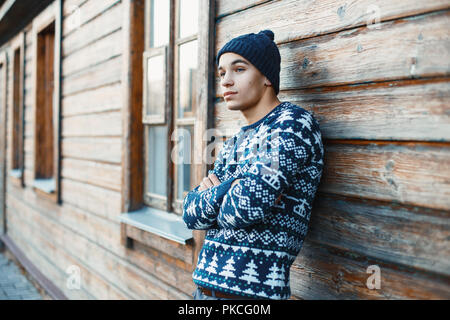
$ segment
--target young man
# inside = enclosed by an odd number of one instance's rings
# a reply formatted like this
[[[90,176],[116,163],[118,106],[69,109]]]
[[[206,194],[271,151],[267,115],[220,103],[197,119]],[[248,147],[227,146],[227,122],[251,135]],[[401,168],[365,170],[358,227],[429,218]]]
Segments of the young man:
[[[302,108],[289,102],[278,101],[281,58],[271,30],[264,30],[257,34],[251,33],[232,39],[219,51],[216,59],[218,67],[224,99],[229,110],[240,110],[248,122],[239,132],[225,142],[214,164],[214,168],[200,184],[186,195],[183,204],[183,218],[188,228],[208,230],[204,241],[192,279],[198,288],[194,295],[194,299],[287,299],[291,296],[289,280],[290,267],[300,250],[307,232],[313,201],[322,175],[324,154],[319,125],[311,114]]]

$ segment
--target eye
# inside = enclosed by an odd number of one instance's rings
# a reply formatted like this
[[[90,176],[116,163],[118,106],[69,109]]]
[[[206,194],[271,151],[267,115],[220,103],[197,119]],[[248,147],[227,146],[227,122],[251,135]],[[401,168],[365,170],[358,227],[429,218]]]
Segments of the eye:
[[[243,68],[238,68],[235,70],[240,70],[245,71],[245,69]]]

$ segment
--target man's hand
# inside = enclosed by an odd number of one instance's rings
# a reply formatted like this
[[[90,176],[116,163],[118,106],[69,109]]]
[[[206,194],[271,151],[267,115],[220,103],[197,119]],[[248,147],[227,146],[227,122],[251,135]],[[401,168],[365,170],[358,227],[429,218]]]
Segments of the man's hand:
[[[221,183],[215,174],[212,173],[208,175],[208,177],[203,178],[202,182],[200,183],[200,187],[198,190],[198,191],[202,191],[207,189],[211,187],[220,185]]]

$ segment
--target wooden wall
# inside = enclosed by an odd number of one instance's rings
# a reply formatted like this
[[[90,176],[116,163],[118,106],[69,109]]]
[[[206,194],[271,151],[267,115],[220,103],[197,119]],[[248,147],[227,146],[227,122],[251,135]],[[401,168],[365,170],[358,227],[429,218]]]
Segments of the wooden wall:
[[[380,28],[368,28],[367,9],[374,1],[359,1],[350,5],[344,1],[255,1],[221,0],[217,2],[216,50],[229,39],[243,33],[273,29],[282,57],[280,100],[289,100],[313,112],[321,125],[326,151],[325,170],[315,204],[308,238],[291,271],[291,286],[294,299],[450,298],[449,263],[450,210],[449,89],[450,59],[448,26],[450,14],[447,1],[380,1]],[[121,182],[123,84],[126,11],[125,0],[64,0],[62,59],[62,206],[42,197],[32,190],[34,106],[31,79],[33,62],[31,24],[25,31],[25,187],[21,188],[7,180],[6,203],[8,234],[32,262],[71,299],[189,299],[192,291],[192,249],[135,229],[135,236],[154,246],[146,246],[136,240],[132,250],[120,244]],[[244,124],[242,116],[229,112],[218,96],[215,112],[216,127],[237,131]],[[381,269],[381,290],[369,290],[366,285],[368,265],[378,265]],[[81,289],[70,289],[68,268],[74,264],[81,270]],[[51,5],[40,16],[47,15],[54,9]]]
[[[191,279],[192,253],[183,247],[155,236],[142,234],[135,236],[150,237],[158,250],[136,242],[133,250],[125,248],[120,242],[121,185],[122,119],[123,95],[122,79],[123,67],[123,49],[126,38],[123,32],[123,26],[126,21],[124,2],[119,0],[64,0],[64,9],[62,56],[62,206],[39,196],[31,187],[33,174],[33,125],[34,117],[32,95],[32,71],[33,61],[31,25],[26,29],[25,68],[25,188],[18,187],[7,180],[7,206],[8,234],[32,262],[71,299],[187,299],[194,289]],[[70,279],[70,266],[79,266],[81,273],[81,290],[70,289],[67,284]],[[35,19],[50,15],[54,9],[52,4]]]
[[[291,287],[294,298],[309,299],[409,299],[450,298],[450,68],[450,7],[449,2],[440,0],[364,1],[351,2],[339,0],[311,1],[218,1],[216,32],[218,49],[236,35],[268,29],[273,30],[282,58],[280,92],[280,101],[288,100],[312,112],[320,124],[325,147],[325,169],[315,201],[307,239],[291,270]],[[245,122],[240,114],[229,111],[218,96],[215,115],[217,127],[235,133]],[[381,272],[381,289],[369,289],[365,284],[371,274],[366,272],[370,265],[377,265]]]

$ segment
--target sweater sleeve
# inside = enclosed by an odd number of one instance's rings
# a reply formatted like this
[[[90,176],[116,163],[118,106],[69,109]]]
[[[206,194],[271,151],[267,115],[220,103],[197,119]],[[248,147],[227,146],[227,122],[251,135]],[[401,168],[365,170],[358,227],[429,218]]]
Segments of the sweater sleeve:
[[[220,185],[211,187],[202,191],[199,191],[200,185],[197,186],[186,195],[183,201],[183,215],[182,217],[186,225],[190,229],[209,229],[216,225],[218,212],[224,196],[230,187],[232,182],[237,178],[232,178],[227,180],[222,181]],[[221,150],[214,164],[214,169],[209,171],[209,174],[213,173],[220,179],[221,175],[220,172],[224,164],[223,159],[226,152],[225,145]]]
[[[247,171],[242,176],[240,181],[229,190],[225,195],[218,214],[217,221],[220,228],[233,228],[237,229],[244,228],[250,225],[262,222],[268,217],[271,208],[284,189],[291,185],[295,175],[309,160],[313,155],[314,150],[311,146],[311,137],[307,131],[297,133],[284,130],[280,130],[275,136],[271,135],[271,141],[266,140],[262,144],[262,151],[259,151],[257,155]]]

